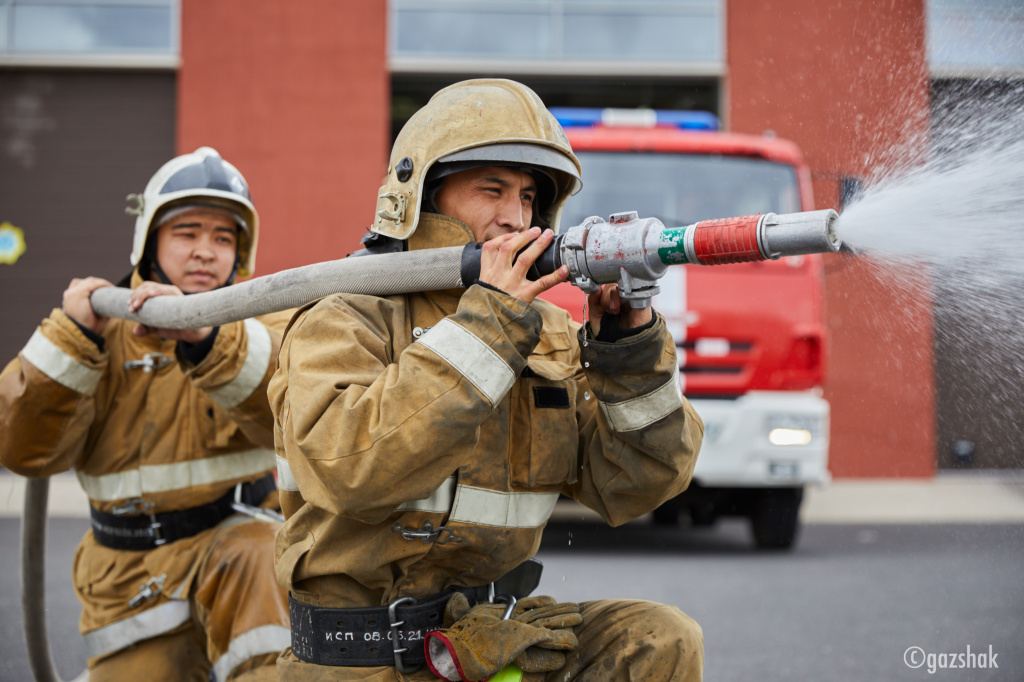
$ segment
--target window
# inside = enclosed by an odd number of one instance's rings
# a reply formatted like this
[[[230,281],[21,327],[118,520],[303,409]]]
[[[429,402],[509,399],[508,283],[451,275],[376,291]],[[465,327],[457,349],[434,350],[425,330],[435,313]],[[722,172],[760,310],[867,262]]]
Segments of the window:
[[[998,77],[1004,75],[1020,75],[1024,72],[1024,5],[1019,0],[927,0],[927,45],[929,66],[933,77],[979,76],[984,77]]]
[[[131,65],[131,61],[147,57],[175,61],[179,51],[179,0],[0,0],[0,54],[9,61],[30,60],[46,55],[53,62],[75,64],[78,57],[104,55],[119,65]]]
[[[393,72],[498,70],[509,72],[531,71],[537,73],[564,71],[568,63],[578,71],[608,75],[609,69],[628,75],[676,75],[717,76],[724,72],[724,0],[518,0],[390,0],[390,61]]]
[[[579,224],[589,215],[598,215],[605,219],[612,213],[636,210],[641,218],[656,217],[667,226],[684,226],[703,220],[771,212],[790,213],[800,210],[797,176],[794,167],[785,164],[753,158],[683,154],[593,152],[580,152],[578,156],[583,167],[584,189],[567,201],[562,221],[563,226]]]

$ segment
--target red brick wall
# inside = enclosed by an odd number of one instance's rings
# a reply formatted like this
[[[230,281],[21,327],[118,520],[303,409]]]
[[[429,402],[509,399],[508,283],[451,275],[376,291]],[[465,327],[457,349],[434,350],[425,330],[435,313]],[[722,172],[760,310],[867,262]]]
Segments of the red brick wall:
[[[825,2],[818,0],[728,0],[727,7],[728,75],[725,84],[725,124],[733,131],[760,134],[769,129],[801,146],[812,169],[818,208],[833,207],[837,204],[839,175],[865,176],[909,152],[920,152],[927,129],[929,103],[925,42],[925,0],[899,0],[891,3]],[[831,360],[826,395],[832,405],[832,444],[830,469],[836,477],[873,476],[931,476],[935,470],[934,383],[931,311],[924,290],[896,291],[886,276],[867,263],[834,257],[827,262],[828,320],[831,333]]]
[[[372,220],[376,194],[384,174],[389,150],[389,82],[386,53],[387,3],[358,0],[303,0],[299,2],[253,2],[249,0],[182,0],[182,62],[178,77],[177,146],[179,154],[203,145],[216,147],[248,179],[261,220],[256,271],[261,274],[347,255],[357,247],[359,237]]]

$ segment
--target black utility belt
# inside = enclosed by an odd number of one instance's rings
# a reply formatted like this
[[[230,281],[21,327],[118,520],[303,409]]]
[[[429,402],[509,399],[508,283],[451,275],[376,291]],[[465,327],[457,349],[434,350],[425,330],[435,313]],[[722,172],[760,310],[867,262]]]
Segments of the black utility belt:
[[[90,506],[91,523],[94,536],[101,545],[119,550],[148,550],[181,539],[194,536],[217,525],[236,512],[236,503],[257,507],[276,487],[272,473],[260,479],[234,487],[214,502],[183,510],[148,515],[138,501],[126,508],[132,515],[104,513]]]
[[[378,666],[395,665],[403,672],[411,672],[426,663],[423,641],[427,633],[443,627],[443,614],[448,601],[456,590],[453,588],[419,601],[407,597],[400,599],[385,607],[347,608],[334,608],[311,606],[297,601],[289,594],[292,651],[301,660],[323,666]],[[477,591],[482,590],[486,600],[486,587],[470,591],[462,589],[473,604],[480,601]]]
[[[455,587],[419,600],[408,597],[398,598],[386,607],[334,608],[314,606],[298,602],[289,594],[292,651],[300,660],[317,665],[362,667],[395,665],[400,672],[411,673],[426,663],[424,640],[428,632],[442,628],[444,611],[451,596],[458,592],[465,594],[471,605],[504,599],[510,603],[529,595],[539,582],[542,566],[536,559],[529,559],[494,583],[478,587]]]

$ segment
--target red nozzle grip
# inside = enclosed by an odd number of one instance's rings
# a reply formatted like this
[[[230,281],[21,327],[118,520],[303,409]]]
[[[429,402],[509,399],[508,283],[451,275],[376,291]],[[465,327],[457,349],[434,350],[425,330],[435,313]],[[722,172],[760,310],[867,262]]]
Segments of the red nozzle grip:
[[[761,215],[755,215],[702,221],[696,224],[694,235],[694,250],[699,263],[705,265],[714,265],[764,260],[757,243],[757,228]]]

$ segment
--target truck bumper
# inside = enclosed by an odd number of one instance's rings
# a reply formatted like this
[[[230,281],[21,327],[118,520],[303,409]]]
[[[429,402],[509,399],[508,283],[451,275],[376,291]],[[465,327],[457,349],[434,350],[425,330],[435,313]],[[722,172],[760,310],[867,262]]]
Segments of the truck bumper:
[[[704,440],[695,466],[694,481],[705,487],[785,487],[827,483],[831,478],[828,468],[829,404],[814,391],[752,391],[736,399],[713,399],[691,398],[690,401],[705,423]]]

